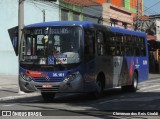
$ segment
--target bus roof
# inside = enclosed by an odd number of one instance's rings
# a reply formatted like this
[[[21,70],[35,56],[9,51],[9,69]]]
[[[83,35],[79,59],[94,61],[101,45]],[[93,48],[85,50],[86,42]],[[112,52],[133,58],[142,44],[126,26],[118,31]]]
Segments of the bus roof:
[[[94,28],[94,26],[105,27],[104,25],[97,24],[87,21],[53,21],[51,22],[46,22],[31,24],[24,27],[27,28],[39,27],[54,26],[80,26],[88,28]],[[147,35],[143,32],[141,32],[130,30],[125,29],[116,27],[108,26],[106,26],[107,29],[112,32],[120,33],[124,34],[133,35],[145,37]]]
[[[146,33],[145,32],[141,32],[130,30],[120,28],[116,27],[109,27],[110,31],[124,34],[133,35],[145,37],[146,35]]]
[[[38,27],[54,26],[80,26],[93,28],[93,23],[92,22],[84,21],[55,21],[51,22],[47,22],[37,23],[25,26],[25,28]]]

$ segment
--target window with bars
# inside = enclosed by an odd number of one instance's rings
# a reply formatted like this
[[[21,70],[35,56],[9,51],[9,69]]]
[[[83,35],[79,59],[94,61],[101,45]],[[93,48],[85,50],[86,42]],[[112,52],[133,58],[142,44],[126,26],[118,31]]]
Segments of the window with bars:
[[[80,15],[79,13],[73,13],[73,20],[75,21],[79,21]]]
[[[68,14],[69,16],[69,11],[64,9],[61,9],[61,19],[62,21],[67,20],[69,19]]]

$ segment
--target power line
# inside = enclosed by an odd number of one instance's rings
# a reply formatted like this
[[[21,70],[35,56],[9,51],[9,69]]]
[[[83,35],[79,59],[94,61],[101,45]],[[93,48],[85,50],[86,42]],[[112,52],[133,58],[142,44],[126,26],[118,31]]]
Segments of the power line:
[[[49,1],[51,2],[48,1],[46,2],[47,1],[38,0],[34,0],[31,2],[35,1],[34,2],[44,3],[45,4],[53,7],[53,3],[54,4],[54,8],[55,7],[67,10],[78,13],[91,18],[99,20],[98,19],[101,17],[94,16],[90,14],[85,13],[81,11],[80,13],[80,11],[76,11],[70,8],[57,4],[54,2]],[[98,9],[91,7],[88,8],[91,9],[95,11],[97,11],[101,13],[102,16],[103,13],[101,12],[103,11]],[[106,22],[111,23],[110,20],[104,18],[103,21]],[[117,18],[116,19],[120,17],[119,13],[118,15],[117,13]],[[105,14],[105,15],[110,17],[110,15]],[[94,2],[93,0],[92,2]],[[108,12],[107,10],[106,12]]]
[[[33,5],[39,10],[42,12],[42,10],[52,11],[51,10],[51,8],[55,9],[59,7],[57,7],[48,5],[49,4],[43,4],[45,3],[41,4],[40,2],[36,1],[31,1],[33,2],[27,1],[29,5],[30,4]],[[50,15],[48,16],[53,17],[53,13],[51,16],[51,13],[47,13],[47,15]],[[54,15],[54,16],[59,17],[59,15],[55,14]],[[47,7],[44,7],[45,6]]]
[[[150,15],[151,14],[157,14],[159,13],[153,10],[148,10],[150,11],[144,11]],[[149,8],[144,5],[144,6],[147,10]]]
[[[57,7],[67,10],[81,14],[85,16],[87,16],[91,18],[94,18],[98,20],[100,18],[96,16],[95,16],[85,13],[73,10],[73,9],[60,5],[53,2],[48,2],[52,4],[48,4],[47,3],[43,1],[38,1],[48,5],[52,6],[54,5],[50,5],[53,4],[57,6],[55,7]],[[107,20],[104,21],[109,23],[111,23]],[[37,0],[33,0],[35,1]]]
[[[93,11],[93,10],[97,12],[98,10],[99,14],[99,15],[103,15],[102,10],[95,8],[93,8],[92,6],[87,8],[91,10]],[[36,2],[44,2],[42,3],[46,2],[50,2],[49,1],[39,0],[33,0]],[[103,10],[103,12],[107,13],[109,11],[104,10],[106,11]],[[121,17],[119,16],[121,15],[117,14],[118,17],[117,18]],[[97,2],[90,0],[92,2],[97,3]],[[110,17],[110,15],[105,14],[105,15]],[[151,10],[150,12],[148,11],[149,14],[151,14]],[[56,3],[51,2],[54,4],[56,4]],[[88,14],[92,16],[94,15]],[[83,14],[82,11],[81,14]],[[63,7],[65,10],[64,6]],[[86,14],[85,12],[84,14]],[[28,1],[28,2],[29,2],[30,1]],[[129,3],[129,2],[128,1],[128,3]],[[35,4],[35,3],[34,2],[34,4]],[[58,5],[59,4],[57,4],[57,5]],[[50,4],[50,6],[51,6],[51,5]],[[145,7],[145,6],[144,5],[144,7]],[[37,8],[38,8],[38,7],[37,6]],[[62,7],[61,6],[61,8],[62,8]],[[147,9],[148,9],[148,8],[147,7]],[[71,10],[71,9],[70,8],[70,10]],[[73,11],[73,10],[72,9],[72,11]],[[77,11],[76,10],[76,12],[77,12]],[[90,12],[91,12],[91,11],[90,10]],[[142,12],[143,12],[143,11],[142,10]],[[88,13],[89,13],[89,12],[88,11]],[[156,12],[155,11],[155,13],[156,13]],[[26,1],[27,1],[27,0],[26,0]]]
[[[160,1],[157,2],[151,6],[147,9],[144,10],[144,12],[155,6],[160,3]]]

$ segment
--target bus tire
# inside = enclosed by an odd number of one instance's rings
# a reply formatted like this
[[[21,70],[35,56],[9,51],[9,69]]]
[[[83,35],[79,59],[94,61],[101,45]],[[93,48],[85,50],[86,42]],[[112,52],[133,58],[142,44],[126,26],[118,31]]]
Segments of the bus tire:
[[[135,71],[132,77],[132,85],[128,88],[130,88],[130,91],[135,92],[136,92],[138,85],[138,76],[136,72]]]
[[[96,81],[96,89],[94,93],[93,91],[93,98],[96,99],[100,98],[102,95],[104,91],[103,81],[99,79],[99,80]]]
[[[138,76],[136,72],[135,71],[132,77],[132,84],[128,86],[122,86],[122,91],[124,91],[127,92],[125,91],[130,92],[136,92],[138,85]]]
[[[51,92],[41,92],[42,97],[44,100],[44,101],[48,102],[53,101],[54,96],[55,98],[55,93]]]

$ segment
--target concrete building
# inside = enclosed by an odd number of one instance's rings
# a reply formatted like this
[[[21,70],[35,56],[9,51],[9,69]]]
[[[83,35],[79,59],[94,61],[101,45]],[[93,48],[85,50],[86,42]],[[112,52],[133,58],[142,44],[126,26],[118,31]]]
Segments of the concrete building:
[[[102,6],[101,4],[91,0],[87,0],[83,1],[79,0],[60,0],[59,4],[60,4],[61,21],[62,20],[78,20],[83,21],[81,20],[90,21],[96,23],[98,22],[98,18],[102,16]]]
[[[131,12],[124,9],[120,7],[118,7],[114,5],[106,3],[104,3],[103,6],[103,18],[109,21],[111,23],[107,23],[105,22],[103,23],[108,25],[110,24],[112,26],[121,27],[119,28],[133,29],[132,24],[133,26],[133,19],[132,14]]]
[[[18,25],[18,0],[0,0],[0,9],[1,7],[0,14],[0,29],[1,33],[0,42],[1,46],[0,47],[0,75],[17,75],[18,73],[18,57],[15,55],[8,32],[8,29],[12,28]],[[34,23],[39,22],[43,22],[43,14],[42,10],[46,10],[45,11],[46,16],[45,17],[46,21],[56,21],[60,20],[59,11],[59,7],[57,7],[57,5],[52,4],[48,2],[44,2],[29,0],[25,0],[24,5],[24,12],[25,10],[24,17],[24,23],[25,25]],[[60,4],[58,2],[58,0],[56,4]]]
[[[116,6],[119,7],[120,7],[126,10],[131,12],[133,17],[135,18],[137,14],[137,12],[138,10],[138,14],[141,16],[143,16],[143,0],[106,0],[106,2]]]
[[[141,21],[140,19],[138,26],[141,32],[142,31],[147,33],[148,44],[149,48],[149,58],[150,72],[154,72],[155,73],[160,72],[160,15],[153,15],[149,16],[145,16],[141,17]]]
[[[96,1],[90,0],[83,1],[79,0],[60,0],[60,4],[65,7],[69,9],[67,10],[63,10],[62,8],[61,13],[65,16],[67,16],[66,19],[62,18],[61,20],[74,20],[74,13],[78,12],[77,13],[78,17],[79,15],[79,20],[91,21],[95,23],[99,23],[98,22],[101,18],[101,22],[105,25],[113,26],[130,29],[133,29],[132,24],[133,26],[133,19],[132,12],[121,7],[115,5],[111,3],[107,3],[106,0],[94,0]],[[76,20],[78,20],[77,18]]]

